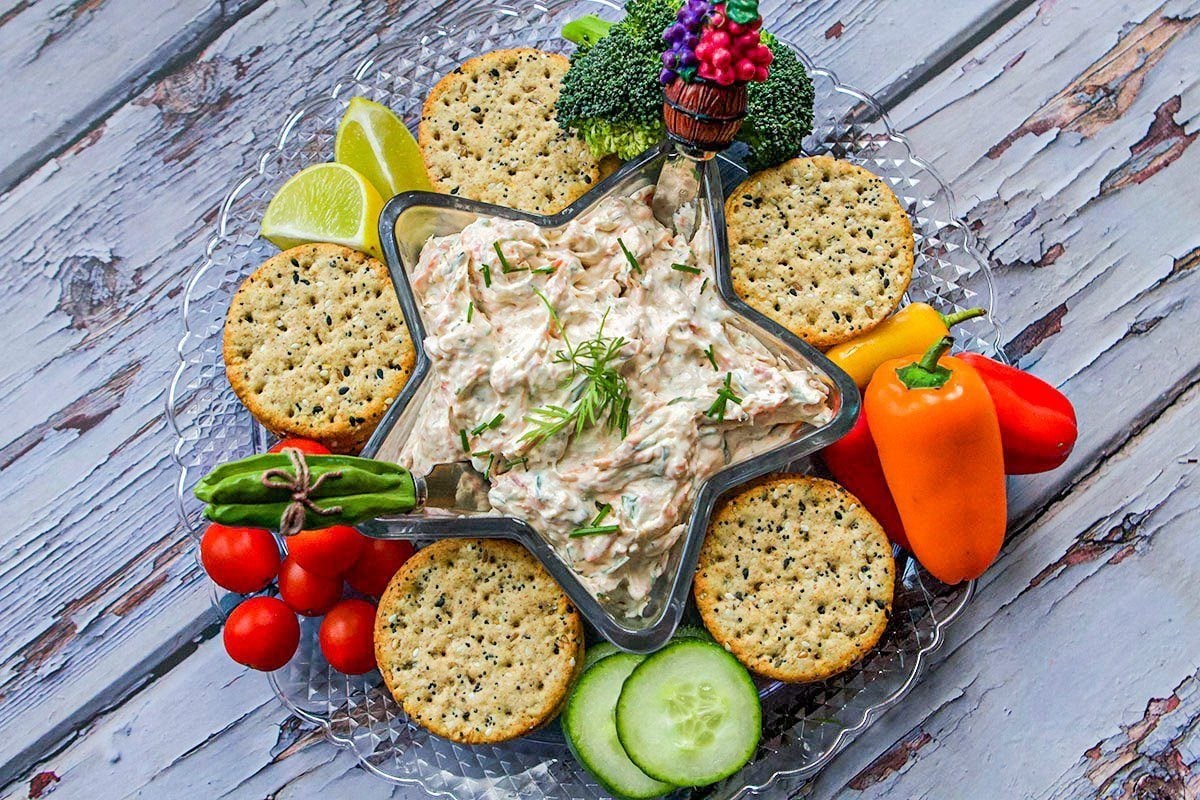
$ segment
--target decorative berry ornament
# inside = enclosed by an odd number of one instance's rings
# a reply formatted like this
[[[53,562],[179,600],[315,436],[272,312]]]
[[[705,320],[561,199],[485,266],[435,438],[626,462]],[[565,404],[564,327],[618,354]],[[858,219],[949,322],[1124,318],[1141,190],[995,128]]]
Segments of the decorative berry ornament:
[[[762,19],[758,10],[758,0],[734,0],[713,4],[706,0],[686,0],[673,23],[663,33],[667,44],[660,79],[665,87],[664,117],[671,137],[699,151],[710,152],[723,149],[730,144],[740,128],[747,106],[746,83],[766,81],[774,54],[761,40]]]

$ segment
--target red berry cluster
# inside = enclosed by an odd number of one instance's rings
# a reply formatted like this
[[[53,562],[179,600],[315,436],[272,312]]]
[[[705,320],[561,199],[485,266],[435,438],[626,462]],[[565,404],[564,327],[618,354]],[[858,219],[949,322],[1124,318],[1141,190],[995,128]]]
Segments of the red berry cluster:
[[[726,15],[724,3],[715,6],[705,26],[695,50],[695,55],[698,61],[697,74],[701,77],[726,87],[737,82],[762,82],[767,80],[769,67],[774,57],[769,48],[761,42],[760,31],[762,23],[761,16],[746,24],[735,22]]]

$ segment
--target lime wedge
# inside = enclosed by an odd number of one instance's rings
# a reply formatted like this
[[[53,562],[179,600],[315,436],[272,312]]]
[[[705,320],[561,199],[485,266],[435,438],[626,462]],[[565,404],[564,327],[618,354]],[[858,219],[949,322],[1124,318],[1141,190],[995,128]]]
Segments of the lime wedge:
[[[331,242],[360,250],[378,258],[382,257],[378,232],[378,218],[383,205],[382,197],[363,176],[346,165],[335,163],[323,163],[308,167],[288,180],[269,203],[262,222],[261,235],[282,249],[313,242]]]
[[[434,191],[427,176],[417,142],[402,121],[387,107],[361,97],[353,97],[339,125],[334,144],[335,160],[353,168],[367,178],[385,200],[405,191]]]

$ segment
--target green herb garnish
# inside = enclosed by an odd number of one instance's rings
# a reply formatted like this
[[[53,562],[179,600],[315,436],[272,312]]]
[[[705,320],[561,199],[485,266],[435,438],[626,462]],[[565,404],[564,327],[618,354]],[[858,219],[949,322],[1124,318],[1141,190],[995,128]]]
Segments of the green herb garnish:
[[[712,343],[703,351],[714,370],[719,370],[715,357],[713,346]]]
[[[460,435],[460,440],[464,451],[470,453],[470,447],[469,442],[467,437],[467,433],[466,429],[460,429],[459,433]]]
[[[541,267],[532,269],[531,271],[536,274],[553,274],[556,268],[547,266],[548,267]]]
[[[471,435],[476,436],[486,430],[497,428],[505,418],[505,413],[500,413],[488,421],[482,422],[470,430]]]
[[[499,242],[494,242],[493,246],[500,262],[502,273],[507,274],[512,272],[528,270],[529,267],[514,268],[507,259],[503,253],[501,248]]]
[[[698,275],[702,272],[699,268],[681,263],[673,263],[671,266],[672,269],[678,271]]]
[[[474,304],[472,300],[468,305],[466,315],[466,320],[468,324],[472,321],[474,310]]]
[[[640,274],[643,272],[643,271],[634,255],[632,253],[627,247],[621,238],[618,238],[619,245],[626,259],[633,270]]]
[[[571,344],[554,309],[544,295],[538,292],[560,332],[566,346],[555,353],[553,362],[570,364],[571,372],[567,380],[582,374],[582,380],[571,393],[575,400],[570,409],[550,404],[532,410],[524,419],[533,426],[521,436],[520,442],[531,442],[534,447],[573,425],[576,434],[606,418],[608,427],[618,429],[623,439],[627,432],[631,399],[628,384],[617,368],[620,351],[629,342],[623,337],[604,337],[603,332],[608,312],[603,317],[596,336],[575,346]]]
[[[492,282],[491,269],[487,264],[484,264],[479,267],[484,279],[485,287],[490,287]]]
[[[612,533],[619,530],[619,526],[615,524],[605,525],[601,525],[602,521],[611,513],[612,509],[611,504],[606,503],[599,506],[598,512],[589,525],[575,529],[570,533],[570,537],[576,537]]]
[[[708,285],[709,281],[709,278],[705,277],[701,285],[700,293],[703,293]]]
[[[742,402],[742,398],[738,397],[733,391],[731,387],[731,373],[727,373],[722,388],[719,389],[717,397],[704,414],[711,418],[716,418],[723,421],[726,413],[727,403],[731,401],[740,405]]]

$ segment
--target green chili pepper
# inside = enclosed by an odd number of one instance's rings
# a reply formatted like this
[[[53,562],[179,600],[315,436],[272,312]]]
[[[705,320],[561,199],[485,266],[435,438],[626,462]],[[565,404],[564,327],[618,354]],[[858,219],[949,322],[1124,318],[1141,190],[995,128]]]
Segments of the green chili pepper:
[[[407,489],[399,489],[389,492],[325,498],[316,501],[315,505],[323,509],[340,507],[341,511],[330,515],[307,514],[305,529],[317,529],[338,525],[348,525],[385,515],[406,513],[415,507],[416,499],[415,489],[411,483]],[[226,525],[277,529],[289,502],[258,504],[209,504],[203,512],[208,519]]]
[[[256,455],[220,465],[202,479],[194,489],[194,494],[202,501],[209,502],[212,492],[216,485],[229,478],[241,476],[261,477],[263,472],[274,469],[290,470],[293,466],[290,458],[284,453]],[[314,479],[323,473],[352,467],[379,475],[405,475],[407,471],[395,464],[350,456],[332,455],[311,455],[306,460]]]
[[[398,474],[379,475],[356,467],[345,467],[332,471],[327,467],[311,467],[311,477],[315,479],[324,474],[327,479],[309,493],[309,497],[315,499],[370,493],[381,493],[393,490],[403,485],[406,476]],[[209,490],[206,502],[217,505],[240,503],[245,504],[260,504],[266,502],[290,502],[291,492],[282,488],[270,488],[263,485],[260,473],[254,474],[234,476],[223,480]]]
[[[412,511],[416,503],[416,485],[409,471],[397,464],[347,456],[318,455],[304,456],[295,451],[285,453],[258,455],[221,465],[202,479],[194,490],[195,495],[207,504],[205,514],[209,519],[224,524],[281,529],[286,534],[311,529],[358,522],[382,515]]]

